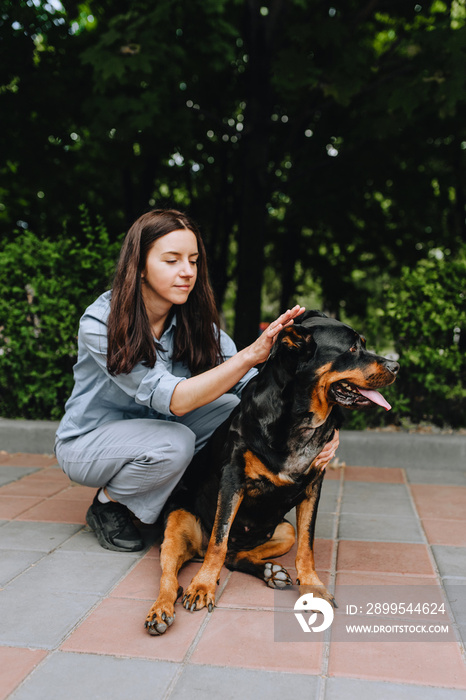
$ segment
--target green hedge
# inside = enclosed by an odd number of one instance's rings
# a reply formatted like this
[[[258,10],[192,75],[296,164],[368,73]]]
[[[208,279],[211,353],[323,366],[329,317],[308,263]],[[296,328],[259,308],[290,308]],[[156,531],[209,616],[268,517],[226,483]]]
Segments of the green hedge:
[[[457,428],[466,426],[466,246],[455,257],[440,249],[432,251],[430,258],[421,260],[413,269],[404,268],[399,280],[394,281],[385,301],[385,316],[383,320],[387,336],[391,336],[390,342],[399,358],[401,368],[396,383],[383,390],[383,394],[392,405],[392,411],[387,413],[377,410],[348,416],[348,423],[351,428],[376,427],[390,423],[408,427],[412,424],[428,423],[443,427]]]
[[[16,232],[15,237],[0,246],[0,416],[10,418],[59,419],[73,385],[72,368],[76,360],[78,323],[85,307],[100,293],[109,286],[121,242],[111,242],[105,227],[100,220],[92,227],[85,209],[81,207],[82,243],[63,231],[57,240],[41,239],[29,231]]]

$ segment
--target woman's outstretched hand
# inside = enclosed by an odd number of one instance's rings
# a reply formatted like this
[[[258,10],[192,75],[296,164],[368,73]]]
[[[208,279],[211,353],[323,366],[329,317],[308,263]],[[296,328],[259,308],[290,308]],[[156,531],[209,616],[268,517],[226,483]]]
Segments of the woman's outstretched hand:
[[[283,328],[292,324],[294,319],[305,311],[305,308],[299,305],[297,305],[282,314],[266,328],[260,336],[248,347],[253,358],[252,366],[266,361],[278,334]]]

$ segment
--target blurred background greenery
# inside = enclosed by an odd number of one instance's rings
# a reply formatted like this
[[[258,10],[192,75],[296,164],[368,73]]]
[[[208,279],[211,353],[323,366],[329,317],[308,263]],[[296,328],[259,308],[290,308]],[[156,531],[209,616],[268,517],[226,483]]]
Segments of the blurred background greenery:
[[[369,348],[399,356],[402,367],[397,383],[386,392],[394,411],[350,415],[350,427],[430,423],[444,427],[466,427],[465,355],[466,351],[466,0],[411,2],[404,0],[116,0],[80,2],[61,0],[2,0],[0,14],[0,154],[0,416],[59,419],[71,387],[78,321],[86,305],[109,286],[123,233],[137,216],[153,207],[175,206],[189,212],[201,226],[209,257],[212,282],[227,329],[242,347],[256,336],[260,325],[298,301],[350,323],[367,336]]]

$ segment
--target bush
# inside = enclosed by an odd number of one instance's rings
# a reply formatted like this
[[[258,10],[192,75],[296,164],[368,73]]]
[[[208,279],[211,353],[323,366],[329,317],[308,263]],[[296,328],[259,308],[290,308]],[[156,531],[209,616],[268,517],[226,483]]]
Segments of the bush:
[[[429,421],[440,426],[460,427],[466,425],[466,288],[466,247],[452,260],[447,251],[435,250],[430,258],[421,260],[414,269],[404,269],[400,279],[394,286],[389,296],[387,306],[387,318],[401,366],[396,386],[400,402],[404,402],[397,411],[399,420],[408,415],[411,422]]]
[[[0,416],[11,418],[59,419],[73,385],[72,369],[77,356],[77,331],[80,317],[88,304],[109,285],[120,246],[119,242],[110,242],[106,228],[100,220],[92,227],[87,212],[82,206],[81,217],[84,245],[63,231],[57,240],[41,239],[31,232],[18,232],[0,248],[0,364]]]

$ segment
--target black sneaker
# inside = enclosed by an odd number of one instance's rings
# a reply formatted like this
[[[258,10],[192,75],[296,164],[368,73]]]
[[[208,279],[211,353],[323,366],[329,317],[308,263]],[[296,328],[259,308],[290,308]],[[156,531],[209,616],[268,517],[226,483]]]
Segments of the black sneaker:
[[[115,502],[101,503],[96,496],[87,513],[86,518],[87,523],[94,532],[100,545],[107,549],[115,551],[133,552],[142,550],[145,546],[138,529],[134,526],[129,510],[123,505]]]

